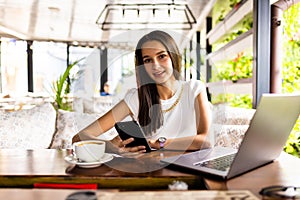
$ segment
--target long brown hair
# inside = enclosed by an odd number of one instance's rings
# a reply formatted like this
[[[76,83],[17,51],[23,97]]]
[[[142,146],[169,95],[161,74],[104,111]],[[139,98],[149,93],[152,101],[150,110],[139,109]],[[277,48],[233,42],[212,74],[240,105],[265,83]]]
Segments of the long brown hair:
[[[163,116],[161,106],[160,98],[157,89],[155,81],[148,75],[145,69],[142,56],[142,45],[147,42],[155,40],[161,43],[165,48],[171,59],[173,67],[173,72],[175,79],[179,80],[180,76],[181,57],[179,52],[178,47],[175,41],[168,33],[161,31],[156,30],[149,33],[145,35],[141,38],[137,44],[135,52],[135,60],[136,78],[138,89],[139,107],[138,116],[138,120],[147,135],[151,135],[157,131],[163,124]]]

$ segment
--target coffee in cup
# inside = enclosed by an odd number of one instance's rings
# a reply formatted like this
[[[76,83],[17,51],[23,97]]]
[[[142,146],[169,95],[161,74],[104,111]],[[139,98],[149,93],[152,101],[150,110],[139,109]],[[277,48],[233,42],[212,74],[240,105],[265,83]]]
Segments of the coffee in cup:
[[[77,158],[82,161],[89,162],[96,162],[100,160],[104,156],[105,150],[105,143],[104,141],[96,140],[85,140],[87,141],[82,141],[74,143],[73,146],[74,152]]]

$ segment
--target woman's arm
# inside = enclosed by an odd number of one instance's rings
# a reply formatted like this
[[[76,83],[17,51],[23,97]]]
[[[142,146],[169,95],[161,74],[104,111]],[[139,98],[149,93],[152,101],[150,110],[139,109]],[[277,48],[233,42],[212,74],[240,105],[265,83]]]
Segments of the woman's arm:
[[[93,139],[97,139],[97,135],[98,136],[107,131],[113,127],[114,127],[115,123],[120,121],[124,119],[127,116],[131,114],[130,110],[125,102],[122,100],[110,110],[105,114],[92,123],[88,126],[75,135],[72,139],[73,143],[77,141],[84,140]]]
[[[120,121],[124,119],[126,117],[131,114],[131,112],[126,103],[122,100],[109,111],[91,124],[75,135],[72,139],[72,143],[79,141],[86,140],[98,140],[97,136],[98,136],[105,132],[114,127],[115,123]],[[140,146],[128,148],[127,149],[126,145],[133,141],[133,137],[126,140],[121,140],[118,135],[115,138],[110,141],[106,141],[106,152],[122,153],[131,152],[145,152],[145,148],[144,146]]]
[[[195,100],[196,125],[197,127],[197,135],[193,136],[179,138],[167,139],[164,145],[165,150],[166,149],[187,150],[197,150],[210,147],[210,143],[208,137],[209,128],[211,124],[211,106],[209,100],[208,102],[206,91],[204,90],[199,94]],[[150,141],[150,143],[151,147],[159,149],[160,147],[159,142],[157,141]]]

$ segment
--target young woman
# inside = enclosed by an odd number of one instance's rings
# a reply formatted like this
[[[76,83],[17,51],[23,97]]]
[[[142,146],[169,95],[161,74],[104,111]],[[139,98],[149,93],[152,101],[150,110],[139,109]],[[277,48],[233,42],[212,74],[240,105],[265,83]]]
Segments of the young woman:
[[[73,142],[80,140],[95,139],[104,132],[112,128],[116,122],[122,121],[125,117],[130,116],[139,123],[146,133],[150,146],[157,149],[163,148],[167,149],[188,150],[196,150],[209,146],[208,136],[208,132],[211,121],[210,105],[208,101],[204,84],[198,80],[184,81],[180,80],[181,57],[177,46],[173,38],[165,32],[161,31],[154,31],[147,34],[140,39],[135,50],[135,60],[137,87],[129,90],[123,99],[109,111],[85,129],[73,137]],[[145,146],[130,147],[125,146],[134,140],[132,138],[122,141],[118,136],[108,143],[109,148],[113,148],[116,152],[145,152]]]

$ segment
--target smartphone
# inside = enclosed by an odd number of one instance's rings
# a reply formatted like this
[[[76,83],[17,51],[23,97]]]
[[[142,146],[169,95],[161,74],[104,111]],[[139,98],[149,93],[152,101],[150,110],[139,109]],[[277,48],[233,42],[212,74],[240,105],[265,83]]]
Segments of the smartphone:
[[[151,151],[151,147],[150,147],[148,142],[142,129],[136,121],[125,121],[121,122],[117,122],[115,125],[115,127],[119,135],[122,140],[125,140],[129,138],[134,138],[134,141],[127,145],[125,145],[129,147],[140,146],[145,146],[146,148],[146,152],[150,152]]]

